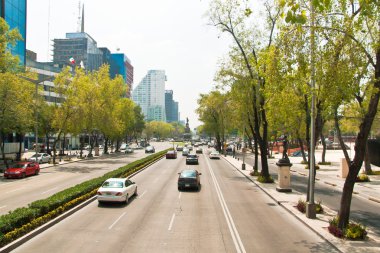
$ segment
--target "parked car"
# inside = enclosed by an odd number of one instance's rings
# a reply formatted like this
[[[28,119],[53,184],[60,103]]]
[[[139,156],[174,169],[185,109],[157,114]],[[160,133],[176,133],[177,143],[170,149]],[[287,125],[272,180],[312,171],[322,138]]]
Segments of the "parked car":
[[[105,202],[121,202],[128,203],[129,198],[135,195],[137,195],[137,184],[134,182],[128,179],[124,178],[108,178],[102,185],[98,190],[97,193],[97,199],[99,203],[99,204]]]
[[[292,156],[295,157],[302,157],[302,152],[299,150],[300,151],[296,151],[292,153]],[[308,156],[308,154],[309,153],[305,152],[305,156]]]
[[[218,151],[214,150],[210,153],[209,158],[212,159],[220,159],[220,153]]]
[[[124,153],[125,151],[125,154],[133,153],[135,151],[130,147],[129,146],[125,149]]]
[[[12,165],[12,166],[4,171],[4,177],[7,178],[24,178],[27,176],[34,175],[38,175],[40,171],[40,168],[38,163],[34,162],[19,162]]]
[[[185,156],[189,155],[190,152],[188,148],[183,148],[182,155]]]
[[[198,159],[198,155],[194,154],[189,154],[188,156],[187,154],[186,160],[186,164],[197,164],[198,166],[199,162]]]
[[[166,155],[166,159],[176,159],[177,157],[177,152],[174,150],[171,150],[167,151]]]
[[[147,146],[145,149],[145,153],[155,153],[155,148],[152,146]]]
[[[27,160],[31,162],[36,162],[40,164],[41,163],[48,163],[50,161],[51,157],[49,154],[45,153],[39,153],[35,154]]]
[[[200,177],[198,177],[202,174],[200,173],[196,170],[192,169],[186,169],[188,170],[183,170],[179,173],[178,182],[178,190],[182,190],[186,188],[194,188],[197,190],[201,189],[200,188]]]
[[[126,143],[122,143],[124,144],[121,144],[119,149],[121,152],[125,152],[125,151],[128,146]]]
[[[196,154],[202,154],[203,152],[203,151],[202,147],[198,147],[196,150]]]
[[[177,151],[183,151],[183,149],[184,147],[180,145],[179,144],[176,148]]]

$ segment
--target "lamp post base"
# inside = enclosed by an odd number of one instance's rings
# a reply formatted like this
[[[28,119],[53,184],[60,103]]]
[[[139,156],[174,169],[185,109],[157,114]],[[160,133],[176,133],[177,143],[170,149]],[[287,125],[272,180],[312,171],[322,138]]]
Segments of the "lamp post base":
[[[316,217],[316,207],[315,203],[309,203],[309,201],[306,205],[306,217],[310,219],[315,219]]]
[[[242,165],[242,170],[245,170],[246,168],[246,164],[244,162]]]

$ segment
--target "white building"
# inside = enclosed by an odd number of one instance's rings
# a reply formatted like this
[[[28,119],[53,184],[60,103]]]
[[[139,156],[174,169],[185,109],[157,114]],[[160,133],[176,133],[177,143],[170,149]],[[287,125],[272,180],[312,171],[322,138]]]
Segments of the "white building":
[[[165,86],[166,76],[164,70],[149,70],[146,76],[142,80],[136,87],[133,91],[132,96],[133,101],[140,106],[144,114],[147,121],[166,121],[165,104]]]

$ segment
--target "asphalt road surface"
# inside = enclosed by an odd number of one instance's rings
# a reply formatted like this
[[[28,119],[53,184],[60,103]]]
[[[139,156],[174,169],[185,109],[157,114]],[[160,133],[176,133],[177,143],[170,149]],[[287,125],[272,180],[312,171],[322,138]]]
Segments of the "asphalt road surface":
[[[133,198],[128,204],[104,204],[100,205],[95,201],[61,222],[14,250],[14,252],[52,252],[56,253],[79,252],[181,252],[323,252],[336,252],[332,247],[281,207],[223,160],[211,160],[205,155],[200,155],[200,165],[185,165],[185,159],[180,152],[178,158],[173,160],[162,159],[131,179],[138,184],[138,196]],[[178,172],[188,167],[197,168],[202,174],[200,191],[177,191]]]
[[[101,176],[110,171],[114,170],[131,162],[140,159],[151,154],[145,154],[144,150],[136,150],[131,154],[117,154],[110,156],[101,157],[89,160],[83,160],[79,162],[64,164],[57,166],[46,167],[48,164],[41,164],[40,175],[27,177],[23,179],[6,179],[3,177],[0,178],[0,202],[0,215],[6,214],[10,211],[20,207],[23,207],[36,200],[43,199],[65,189],[69,188],[87,180]],[[156,152],[170,147],[170,143],[155,143]]]

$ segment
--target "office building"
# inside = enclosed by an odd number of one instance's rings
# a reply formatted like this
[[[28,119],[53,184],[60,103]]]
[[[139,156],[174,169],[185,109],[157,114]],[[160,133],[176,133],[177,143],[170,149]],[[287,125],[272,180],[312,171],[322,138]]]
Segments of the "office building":
[[[146,76],[142,80],[136,87],[133,91],[132,96],[133,101],[138,104],[141,108],[146,120],[149,121],[166,121],[165,100],[165,86],[166,76],[164,70],[149,70]]]
[[[111,54],[110,67],[110,72],[111,78],[113,78],[117,75],[121,75],[123,78],[128,87],[127,94],[125,96],[129,98],[131,93],[133,81],[133,67],[130,60],[125,54],[121,53],[113,53],[115,54]]]
[[[166,120],[168,123],[173,122],[178,122],[178,102],[174,101],[173,98],[173,90],[166,90],[165,93],[165,104],[166,116]]]
[[[0,0],[0,16],[7,22],[11,29],[17,28],[23,39],[17,42],[15,46],[10,47],[11,53],[18,56],[20,61],[20,64],[25,66],[26,62],[26,27],[27,5],[27,0]]]

